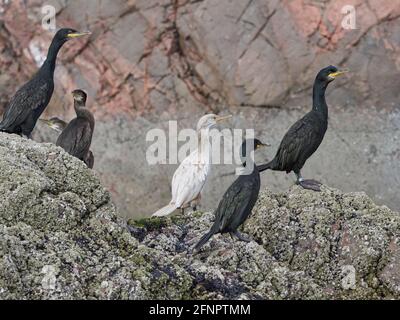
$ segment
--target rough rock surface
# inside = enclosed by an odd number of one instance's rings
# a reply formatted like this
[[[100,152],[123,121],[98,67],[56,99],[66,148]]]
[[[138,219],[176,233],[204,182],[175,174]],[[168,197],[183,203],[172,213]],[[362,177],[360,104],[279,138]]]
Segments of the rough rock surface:
[[[96,168],[104,185],[109,189],[121,214],[128,217],[149,215],[170,200],[170,180],[175,166],[149,167],[143,155],[149,145],[145,140],[145,133],[152,128],[166,128],[168,120],[179,120],[179,128],[192,128],[204,111],[221,110],[234,114],[233,127],[253,128],[275,147],[267,157],[272,157],[282,137],[293,122],[310,107],[312,81],[317,71],[328,64],[336,64],[350,69],[351,73],[333,84],[328,91],[331,125],[322,150],[315,154],[306,174],[345,191],[356,189],[366,191],[375,201],[400,211],[400,202],[397,194],[400,172],[397,164],[400,158],[399,140],[400,24],[400,0],[235,0],[93,0],[89,1],[41,0],[0,2],[0,110],[18,87],[30,77],[44,58],[52,33],[41,29],[43,5],[54,5],[57,13],[57,27],[66,26],[94,31],[92,36],[66,45],[60,53],[56,75],[56,91],[44,117],[58,116],[69,121],[74,115],[70,92],[78,86],[89,92],[89,103],[97,119],[93,148],[96,159]],[[207,192],[208,204],[205,209],[213,208],[230,180],[218,178],[222,170],[218,167]],[[342,7],[353,4],[356,9],[356,30],[342,29]],[[275,175],[264,182],[265,187],[274,184],[274,190],[285,190],[293,180],[282,175]],[[47,142],[57,138],[39,125],[35,135],[35,140]],[[133,204],[140,204],[140,209],[133,210]],[[151,182],[156,179],[161,182],[156,185]],[[152,201],[142,200],[150,196]]]
[[[251,218],[243,229],[255,240],[250,243],[233,242],[228,236],[215,236],[196,256],[187,252],[212,223],[213,214],[196,212],[163,220],[151,219],[130,222],[128,226],[118,218],[108,192],[101,185],[95,174],[82,163],[51,144],[39,144],[10,135],[0,134],[0,260],[0,299],[74,299],[83,298],[106,299],[227,299],[331,299],[400,298],[400,216],[386,207],[378,207],[363,193],[345,194],[335,189],[325,188],[319,194],[294,187],[286,193],[275,194],[268,191],[263,192]]]

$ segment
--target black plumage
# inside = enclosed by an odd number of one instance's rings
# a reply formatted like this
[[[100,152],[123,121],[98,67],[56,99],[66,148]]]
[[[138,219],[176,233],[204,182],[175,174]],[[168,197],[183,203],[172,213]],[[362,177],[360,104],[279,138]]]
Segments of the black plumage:
[[[61,29],[56,34],[53,39],[48,51],[47,57],[44,63],[31,80],[22,86],[11,99],[5,111],[2,122],[0,124],[0,131],[22,135],[30,137],[38,119],[45,109],[50,101],[54,90],[54,72],[58,53],[64,43],[71,39],[79,37],[90,33],[79,33],[72,29]]]
[[[297,176],[297,183],[306,189],[320,191],[320,183],[314,180],[304,180],[301,175],[301,170],[309,157],[311,157],[321,144],[328,127],[328,108],[325,98],[325,94],[328,84],[340,75],[347,71],[339,71],[335,66],[330,66],[321,70],[318,74],[314,83],[313,92],[313,109],[293,125],[286,134],[282,141],[275,157],[272,161],[259,167],[260,172],[270,169],[276,171],[285,171],[289,174],[292,170]]]
[[[242,164],[249,170],[244,174],[240,175],[237,179],[228,189],[225,193],[215,213],[215,220],[209,232],[203,236],[194,249],[198,251],[212,236],[218,233],[228,233],[242,241],[249,241],[240,234],[237,229],[245,222],[250,215],[255,204],[258,198],[260,187],[260,176],[258,168],[251,159],[250,154],[251,150],[250,146],[254,146],[254,149],[258,149],[263,146],[267,146],[256,139],[252,140],[246,140],[242,146],[242,157],[246,157],[246,161]]]
[[[87,96],[85,92],[81,90],[76,90],[73,92],[74,102],[74,106],[77,117],[70,122],[60,135],[56,143],[57,145],[61,147],[67,152],[73,156],[85,162],[89,167],[93,165],[94,158],[90,150],[95,123],[94,115],[85,107]]]
[[[89,150],[84,160],[84,161],[88,168],[93,169],[94,165],[94,156],[92,152],[92,151]]]

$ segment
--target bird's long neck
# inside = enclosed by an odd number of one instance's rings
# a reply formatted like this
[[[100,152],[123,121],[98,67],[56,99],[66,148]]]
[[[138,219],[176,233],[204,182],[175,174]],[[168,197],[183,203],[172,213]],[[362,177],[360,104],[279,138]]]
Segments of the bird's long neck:
[[[323,115],[323,117],[327,119],[328,115],[328,107],[326,103],[325,95],[326,89],[328,85],[327,83],[323,83],[316,81],[314,85],[313,92],[313,111],[315,111],[322,115]]]
[[[95,122],[95,120],[93,114],[85,107],[85,103],[84,102],[76,101],[74,103],[74,107],[76,114],[78,118],[82,118],[88,120],[93,131],[94,128]]]
[[[243,161],[242,165],[245,170],[246,170],[248,174],[257,174],[258,172],[258,168],[256,164],[251,156],[249,156]]]
[[[53,74],[55,69],[57,56],[61,48],[65,42],[60,41],[54,38],[49,48],[47,55],[47,57],[41,69],[42,69]]]
[[[198,132],[199,146],[199,155],[201,155],[203,159],[211,156],[211,150],[210,133],[210,129],[206,128],[208,129],[202,129],[202,130]]]

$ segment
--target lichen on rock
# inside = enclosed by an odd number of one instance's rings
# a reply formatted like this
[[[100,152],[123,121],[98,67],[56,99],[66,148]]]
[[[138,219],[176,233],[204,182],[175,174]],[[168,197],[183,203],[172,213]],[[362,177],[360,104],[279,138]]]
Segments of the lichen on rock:
[[[215,235],[198,254],[191,253],[191,248],[210,227],[213,219],[213,213],[191,212],[164,219],[145,219],[127,224],[119,217],[108,192],[103,187],[95,172],[86,168],[85,164],[51,144],[40,144],[14,136],[0,133],[0,259],[0,299],[364,299],[400,298],[400,253],[399,244],[400,216],[386,207],[377,206],[363,193],[346,194],[325,186],[320,194],[294,187],[286,192],[275,194],[267,190],[263,191],[250,219],[242,230],[255,240],[247,244],[235,241],[226,235]]]

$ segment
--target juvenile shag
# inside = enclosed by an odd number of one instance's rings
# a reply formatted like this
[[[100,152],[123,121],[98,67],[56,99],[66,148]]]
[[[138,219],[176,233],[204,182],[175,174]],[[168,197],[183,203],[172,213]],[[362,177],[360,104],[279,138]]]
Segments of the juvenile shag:
[[[2,122],[0,124],[0,131],[17,134],[30,137],[38,119],[47,106],[52,96],[54,89],[54,72],[56,64],[57,55],[63,44],[69,40],[89,34],[89,32],[80,33],[72,29],[61,29],[55,35],[49,48],[46,60],[31,80],[21,87],[11,99],[5,111]]]
[[[301,170],[307,160],[319,147],[325,135],[328,125],[328,108],[325,98],[325,94],[328,84],[347,71],[339,71],[335,66],[330,66],[321,70],[318,74],[315,81],[313,89],[313,106],[312,110],[292,126],[286,134],[282,141],[275,157],[272,161],[259,167],[260,172],[270,169],[276,171],[285,171],[289,174],[292,170],[296,175],[297,179],[297,184],[304,188],[316,191],[320,191],[321,182],[313,180],[304,180],[301,174]]]
[[[64,121],[56,117],[54,117],[48,120],[42,119],[38,119],[42,122],[48,126],[52,129],[59,133],[63,133],[61,132],[67,127],[67,123]],[[93,169],[94,165],[94,156],[92,152],[93,151],[89,151],[84,160],[85,164],[91,169]]]
[[[199,142],[199,147],[194,151],[183,161],[175,172],[172,182],[172,198],[170,204],[155,212],[152,216],[158,216],[156,217],[166,216],[172,213],[177,209],[185,210],[183,209],[190,207],[196,208],[196,205],[199,204],[201,197],[201,193],[209,174],[211,162],[211,153],[210,130],[218,124],[218,122],[231,118],[231,116],[221,117],[214,114],[209,114],[202,117],[199,121],[197,127],[197,131]]]
[[[62,147],[67,152],[73,156],[85,162],[90,167],[93,161],[90,149],[94,129],[95,121],[93,114],[85,107],[87,98],[87,96],[85,92],[81,90],[75,90],[72,92],[74,100],[74,106],[77,117],[70,122],[62,132],[55,145]]]
[[[52,118],[47,120],[45,119],[39,119],[39,121],[45,124],[52,129],[59,133],[60,133],[67,127],[67,123],[64,121],[56,117],[54,117]]]
[[[197,251],[214,235],[218,233],[230,233],[231,237],[235,236],[241,241],[250,242],[236,230],[245,222],[250,215],[255,204],[258,198],[260,187],[260,176],[258,168],[249,155],[252,150],[256,150],[267,145],[262,143],[257,139],[253,139],[251,140],[247,140],[242,144],[241,153],[242,157],[246,159],[243,162],[243,166],[248,168],[251,171],[246,174],[240,175],[238,179],[230,186],[224,195],[215,213],[215,220],[213,225],[208,233],[204,235],[194,249]]]

